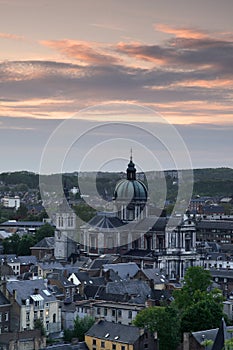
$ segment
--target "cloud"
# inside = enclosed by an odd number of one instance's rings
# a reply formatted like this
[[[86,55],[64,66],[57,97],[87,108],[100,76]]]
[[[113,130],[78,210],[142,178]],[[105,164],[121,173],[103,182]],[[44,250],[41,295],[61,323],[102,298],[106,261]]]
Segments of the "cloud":
[[[180,38],[195,39],[201,39],[208,38],[208,34],[203,31],[199,31],[195,29],[187,28],[178,28],[173,27],[163,24],[155,24],[154,27],[154,29],[161,32],[170,34],[175,35],[175,36]]]
[[[41,44],[56,50],[60,52],[65,56],[69,58],[74,59],[86,65],[98,65],[115,64],[120,62],[119,58],[108,53],[107,53],[105,48],[103,49],[99,44],[91,42],[72,40],[64,39],[66,40],[48,40],[40,41]]]
[[[123,42],[113,45],[91,42],[73,40],[43,41],[42,44],[53,49],[62,54],[59,61],[50,60],[31,60],[0,62],[0,77],[1,115],[27,116],[33,116],[37,118],[64,118],[81,109],[88,106],[110,101],[126,101],[145,105],[159,111],[172,122],[193,123],[195,119],[203,123],[216,120],[227,123],[232,119],[233,72],[232,68],[233,46],[229,32],[226,39],[220,34],[216,39],[201,31],[187,28],[175,29],[160,25],[160,30],[166,31],[170,34],[174,33],[175,36],[160,44],[150,45],[138,42]]]
[[[194,69],[198,68],[207,70],[212,69],[218,69],[220,74],[221,72],[232,73],[232,69],[233,41],[227,41],[208,38],[197,39],[189,38],[176,38],[168,41],[162,45],[149,45],[138,43],[119,43],[117,46],[117,51],[121,53],[137,59],[151,62],[171,69],[178,68],[183,70],[188,69]]]
[[[26,39],[22,36],[17,35],[8,33],[3,33],[1,31],[0,35],[0,38],[4,39],[19,40],[24,40]]]

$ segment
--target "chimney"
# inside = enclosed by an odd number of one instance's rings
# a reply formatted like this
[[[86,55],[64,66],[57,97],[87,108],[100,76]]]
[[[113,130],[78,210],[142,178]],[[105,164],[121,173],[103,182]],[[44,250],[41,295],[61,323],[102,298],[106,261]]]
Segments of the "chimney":
[[[145,331],[145,329],[143,328],[139,328],[139,335],[142,336],[144,335]]]
[[[183,350],[189,350],[189,338],[190,336],[188,332],[185,332],[183,335]]]
[[[34,294],[39,294],[39,289],[37,288],[34,289]]]
[[[14,288],[12,292],[13,300],[16,300],[17,296],[17,292]]]

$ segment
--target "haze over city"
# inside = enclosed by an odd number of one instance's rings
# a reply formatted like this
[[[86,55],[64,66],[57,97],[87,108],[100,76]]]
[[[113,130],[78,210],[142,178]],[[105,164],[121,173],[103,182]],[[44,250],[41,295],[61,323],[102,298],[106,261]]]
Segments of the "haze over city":
[[[68,120],[84,108],[93,108],[97,105],[110,106],[121,106],[124,123],[140,123],[142,128],[150,129],[156,121],[156,115],[160,115],[168,125],[173,125],[182,137],[191,157],[190,163],[194,168],[203,167],[233,167],[232,147],[233,119],[232,105],[233,89],[233,71],[232,67],[233,47],[232,15],[233,11],[233,2],[229,0],[219,1],[214,0],[145,1],[132,0],[120,1],[98,1],[52,0],[48,1],[10,0],[0,0],[0,45],[0,127],[1,131],[0,144],[2,152],[1,172],[19,170],[39,171],[41,158],[46,144],[53,132],[64,120]],[[137,144],[146,145],[146,136],[136,136],[134,131],[129,135],[124,135],[124,124],[120,130],[107,128],[108,140],[115,140],[121,133],[123,139],[134,139],[119,146],[119,158],[129,159],[130,146],[133,146],[135,162],[144,163],[144,170],[151,170],[150,159],[143,154],[142,147],[137,149]],[[84,155],[101,144],[102,140],[100,133],[92,132],[91,136],[75,147],[71,157],[64,162],[62,171],[77,171],[84,159],[78,152]],[[85,112],[80,114],[77,124],[77,136],[79,127],[88,130],[101,123],[120,121],[118,107],[114,113],[111,107],[106,114],[98,112],[94,117]],[[160,148],[153,149],[152,142],[148,141],[147,148],[152,150],[160,164],[160,168],[172,168],[174,164],[166,160],[166,156]],[[110,142],[105,149],[106,160],[117,158],[116,144]],[[102,169],[125,170],[120,163],[116,162]],[[128,105],[139,106],[140,114],[128,113]],[[53,158],[59,158],[61,154],[59,147],[54,147]],[[95,170],[96,165],[88,163],[81,170]],[[70,137],[68,131],[62,135],[65,140]],[[143,108],[149,108],[150,112],[142,113]]]

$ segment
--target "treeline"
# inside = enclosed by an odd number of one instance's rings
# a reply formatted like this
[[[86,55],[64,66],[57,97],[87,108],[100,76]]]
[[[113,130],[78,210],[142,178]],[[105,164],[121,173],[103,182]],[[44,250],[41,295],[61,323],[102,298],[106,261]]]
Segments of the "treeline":
[[[193,191],[194,195],[207,196],[229,196],[233,195],[233,169],[229,168],[208,168],[204,169],[194,169],[194,189]],[[95,194],[97,188],[97,193],[105,199],[110,200],[112,196],[116,184],[122,177],[124,173],[95,173],[90,172],[84,177],[78,177],[76,173],[70,173],[62,174],[62,179],[63,185],[68,191],[74,187],[81,188],[83,187],[91,191],[87,194],[91,195]],[[50,189],[60,180],[60,174],[44,175],[40,176],[34,173],[25,171],[4,173],[0,174],[1,186],[16,186],[19,190],[34,189],[39,189],[39,181],[43,187],[43,182],[49,185]],[[167,195],[167,199],[174,200],[176,196],[178,184],[174,183],[174,179],[168,177],[166,183]],[[160,186],[155,185],[160,180],[155,178],[154,182],[155,184],[154,188],[155,194],[151,196],[157,198]],[[80,193],[84,195],[88,193]]]

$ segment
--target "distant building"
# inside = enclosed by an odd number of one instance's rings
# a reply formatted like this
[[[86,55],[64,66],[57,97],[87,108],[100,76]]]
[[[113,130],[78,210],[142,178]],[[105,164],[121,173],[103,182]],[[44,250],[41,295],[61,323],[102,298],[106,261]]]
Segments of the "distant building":
[[[17,210],[20,206],[20,200],[19,196],[12,197],[6,196],[4,197],[3,197],[1,201],[2,201],[3,206],[7,208],[15,208]]]

